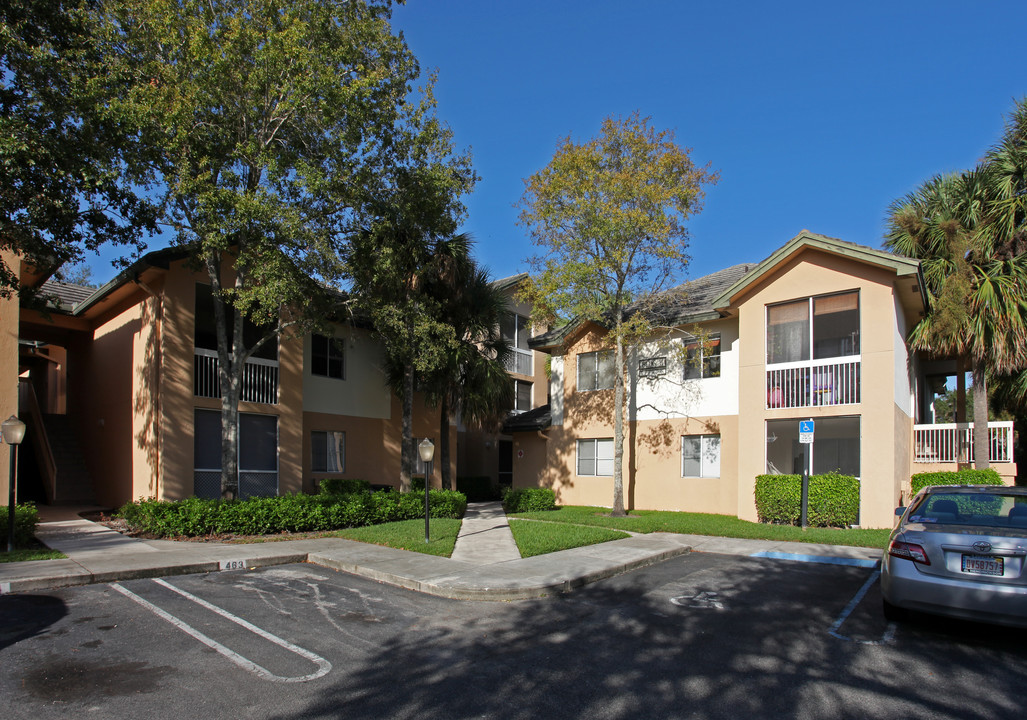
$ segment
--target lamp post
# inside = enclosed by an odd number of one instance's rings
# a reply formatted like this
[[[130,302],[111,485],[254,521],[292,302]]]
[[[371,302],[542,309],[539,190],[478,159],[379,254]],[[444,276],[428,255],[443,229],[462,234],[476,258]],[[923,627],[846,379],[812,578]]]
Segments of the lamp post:
[[[425,495],[425,542],[429,543],[429,491],[430,479],[432,475],[432,463],[434,452],[434,444],[426,437],[418,446],[418,451],[421,459],[425,465],[424,491]]]
[[[10,554],[14,549],[15,510],[17,470],[17,450],[24,437],[26,429],[26,424],[13,415],[0,424],[0,434],[5,442],[11,446],[9,481],[8,524],[8,541],[7,550]]]

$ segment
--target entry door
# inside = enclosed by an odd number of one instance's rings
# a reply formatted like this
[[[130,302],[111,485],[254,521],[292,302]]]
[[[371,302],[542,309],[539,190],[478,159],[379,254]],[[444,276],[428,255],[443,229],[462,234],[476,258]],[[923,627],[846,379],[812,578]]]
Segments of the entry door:
[[[513,478],[513,447],[512,440],[504,440],[500,439],[498,443],[498,478],[500,487],[511,487]]]

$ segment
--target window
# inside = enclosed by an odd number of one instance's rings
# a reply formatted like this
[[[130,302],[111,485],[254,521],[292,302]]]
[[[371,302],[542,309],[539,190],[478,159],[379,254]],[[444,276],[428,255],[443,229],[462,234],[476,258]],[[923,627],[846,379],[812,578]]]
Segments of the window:
[[[811,446],[813,469],[813,475],[836,471],[854,477],[860,477],[860,418],[856,416],[840,417],[821,417],[815,419],[814,441]],[[803,474],[805,449],[799,441],[799,418],[783,420],[769,420],[766,425],[766,465],[768,474]]]
[[[514,413],[520,413],[531,409],[532,393],[532,383],[519,380],[514,380]]]
[[[312,461],[311,468],[312,472],[345,472],[345,433],[333,431],[312,431],[311,436],[311,443]]]
[[[209,350],[218,350],[214,303],[211,286],[199,282],[196,286],[195,300],[194,347]],[[267,333],[272,330],[273,326],[258,327],[248,318],[243,319],[243,339],[246,347],[251,348]],[[252,353],[252,358],[274,361],[278,361],[278,336],[272,336]],[[228,342],[231,348],[233,340],[232,306],[226,306]]]
[[[720,435],[698,435],[696,436],[682,436],[682,477],[720,478]]]
[[[506,362],[506,368],[510,372],[526,375],[533,375],[533,355],[528,345],[528,340],[530,335],[529,322],[527,318],[513,313],[504,313],[501,319],[500,328],[503,338],[509,342],[512,351]]]
[[[721,339],[719,334],[712,334],[703,341],[696,339],[685,344],[686,356],[684,374],[684,379],[693,379],[719,377],[721,366]]]
[[[311,373],[315,375],[339,379],[344,379],[344,346],[342,340],[337,338],[330,338],[315,334],[311,338]]]
[[[528,339],[530,334],[528,328],[528,319],[517,314],[511,313],[504,313],[501,322],[501,330],[503,338],[508,340],[511,346],[518,350],[529,352]]]
[[[858,355],[860,351],[859,295],[857,291],[812,298],[767,307],[767,364],[773,364],[805,361],[812,360]]]
[[[238,477],[240,498],[278,495],[278,416],[240,413],[238,427]],[[221,412],[212,410],[194,409],[194,493],[197,497],[216,498],[221,496]]]
[[[614,350],[600,352],[582,353],[577,356],[578,368],[577,387],[578,391],[587,391],[613,388],[615,371],[614,364]]]
[[[613,476],[613,438],[604,439],[592,439],[578,440],[577,447],[577,476]]]

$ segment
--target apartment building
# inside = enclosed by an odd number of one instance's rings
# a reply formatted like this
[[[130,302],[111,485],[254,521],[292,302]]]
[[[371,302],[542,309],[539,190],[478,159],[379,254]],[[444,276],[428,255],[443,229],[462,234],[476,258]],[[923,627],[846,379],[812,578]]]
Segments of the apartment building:
[[[952,358],[923,358],[909,351],[904,338],[924,313],[927,301],[919,261],[804,231],[760,263],[735,265],[691,282],[666,295],[658,309],[664,329],[627,353],[627,402],[623,467],[626,506],[633,508],[721,513],[755,521],[754,478],[764,473],[801,473],[804,458],[798,423],[813,420],[812,472],[838,471],[861,479],[860,524],[865,527],[891,527],[894,508],[908,496],[912,472],[955,468],[972,460],[969,425],[935,423],[931,405],[939,378],[956,373]],[[529,347],[551,354],[550,404],[512,420],[514,486],[552,486],[560,503],[610,506],[613,494],[613,358],[606,341],[606,328],[598,324],[576,322],[530,339]],[[991,466],[1012,483],[1012,423],[990,423]]]

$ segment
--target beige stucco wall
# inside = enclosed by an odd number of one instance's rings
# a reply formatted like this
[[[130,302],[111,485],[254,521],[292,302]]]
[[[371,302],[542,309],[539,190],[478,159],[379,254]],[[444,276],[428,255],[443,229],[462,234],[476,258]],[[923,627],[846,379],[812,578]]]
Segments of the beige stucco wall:
[[[861,420],[861,524],[866,527],[892,527],[893,511],[898,498],[898,480],[910,454],[910,429],[896,405],[896,367],[905,367],[896,361],[893,334],[895,306],[895,272],[808,248],[780,266],[753,289],[738,303],[740,347],[740,407],[739,412],[738,517],[756,521],[756,511],[753,495],[755,477],[765,472],[765,421],[772,419],[801,419],[859,415]],[[847,290],[860,291],[861,351],[861,403],[849,405],[770,410],[766,406],[766,305]]]
[[[625,503],[630,509],[659,509],[734,514],[737,503],[737,415],[667,417],[625,423],[623,471]],[[613,438],[614,390],[577,392],[577,355],[603,349],[603,330],[591,325],[570,343],[564,356],[564,425],[552,427],[542,433],[530,432],[516,433],[514,439],[514,483],[516,487],[545,486],[555,490],[559,504],[609,506],[613,504],[613,477],[577,476],[577,441],[583,438]],[[721,435],[721,470],[718,478],[682,478],[681,473],[681,436],[702,435]],[[681,402],[675,402],[673,410],[682,411]],[[668,371],[668,375],[680,373],[679,369]]]

